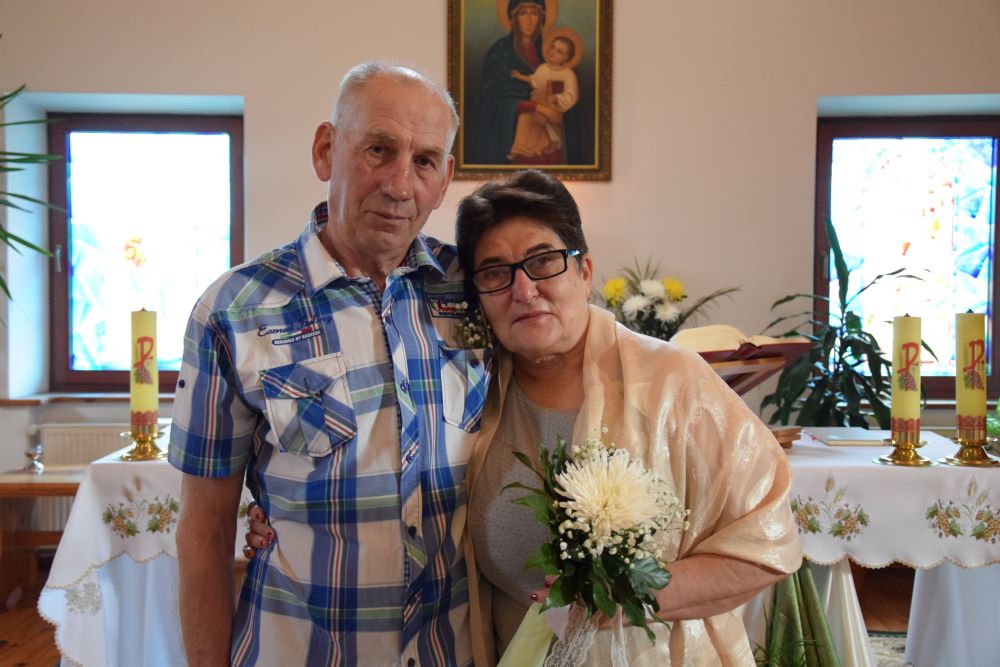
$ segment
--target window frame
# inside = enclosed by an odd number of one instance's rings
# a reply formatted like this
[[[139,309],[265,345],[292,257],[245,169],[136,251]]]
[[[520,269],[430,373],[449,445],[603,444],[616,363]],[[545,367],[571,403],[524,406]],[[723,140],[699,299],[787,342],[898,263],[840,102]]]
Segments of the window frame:
[[[53,208],[49,210],[49,248],[64,248],[63,257],[56,256],[49,264],[50,319],[49,334],[51,360],[49,378],[50,391],[97,392],[108,393],[129,391],[129,371],[80,371],[70,369],[71,318],[68,261],[64,256],[69,247],[68,185],[69,151],[68,135],[73,131],[145,132],[227,133],[230,137],[230,267],[242,264],[244,248],[244,210],[243,117],[236,115],[72,113],[50,111],[47,115],[48,152],[63,158],[49,165],[49,201],[64,210]],[[159,370],[159,392],[173,393],[177,380],[178,371]]]
[[[825,233],[824,219],[830,216],[831,202],[832,160],[833,140],[845,138],[958,137],[963,136],[990,136],[1000,143],[1000,115],[949,116],[876,116],[820,117],[817,126],[813,293],[828,298],[830,274],[829,242]],[[987,376],[986,386],[988,399],[995,401],[1000,393],[1000,319],[997,315],[995,300],[1000,296],[1000,269],[994,256],[993,274],[989,305],[992,322],[990,334],[991,344],[989,359],[991,372]],[[922,377],[922,385],[929,399],[955,400],[955,376]],[[1000,180],[994,189],[994,248],[1000,247]],[[828,321],[829,311],[828,301],[816,299],[813,309],[817,320]],[[892,344],[880,341],[887,356]]]

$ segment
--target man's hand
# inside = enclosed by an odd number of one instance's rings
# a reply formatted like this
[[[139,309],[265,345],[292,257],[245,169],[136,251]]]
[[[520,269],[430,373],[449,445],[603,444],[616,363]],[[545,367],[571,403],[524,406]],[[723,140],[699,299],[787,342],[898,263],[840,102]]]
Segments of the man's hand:
[[[231,626],[228,620],[232,618],[234,609],[234,583],[233,579],[234,549],[238,506],[242,489],[242,475],[219,479],[203,478],[185,474],[182,480],[181,508],[176,537],[180,576],[180,617],[187,659],[191,667],[228,666],[230,658]]]

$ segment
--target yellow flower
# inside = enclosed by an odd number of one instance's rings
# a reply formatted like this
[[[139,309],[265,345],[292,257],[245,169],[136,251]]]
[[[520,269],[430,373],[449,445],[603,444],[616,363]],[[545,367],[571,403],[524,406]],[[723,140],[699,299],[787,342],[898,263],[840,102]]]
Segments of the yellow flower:
[[[662,281],[668,297],[672,301],[678,301],[685,297],[685,291],[683,283],[676,279],[667,277],[662,279]]]
[[[606,302],[611,306],[616,306],[624,301],[627,294],[627,282],[625,278],[621,277],[617,277],[607,281],[602,288],[602,295]]]

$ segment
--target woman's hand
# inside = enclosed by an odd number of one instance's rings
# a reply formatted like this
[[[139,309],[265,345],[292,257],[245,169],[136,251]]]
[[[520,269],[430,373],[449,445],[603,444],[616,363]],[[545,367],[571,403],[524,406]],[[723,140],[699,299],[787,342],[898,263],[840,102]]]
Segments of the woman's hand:
[[[269,547],[275,537],[275,532],[267,522],[267,516],[256,502],[250,504],[247,511],[247,523],[248,531],[245,535],[246,544],[243,548],[243,554],[249,560],[255,558],[256,550]]]
[[[533,591],[530,596],[532,602],[537,602],[543,605],[549,594],[549,590],[557,577],[550,575],[546,575],[544,582],[544,588]],[[614,627],[614,618],[610,619],[600,612],[597,612],[593,617],[597,622],[599,629],[606,629]],[[621,610],[619,609],[617,615],[622,617],[622,625],[629,626],[628,620],[621,614]]]
[[[550,588],[557,577],[552,575],[546,575],[544,579],[544,587],[540,589],[536,589],[529,595],[532,602],[544,603],[548,596]]]

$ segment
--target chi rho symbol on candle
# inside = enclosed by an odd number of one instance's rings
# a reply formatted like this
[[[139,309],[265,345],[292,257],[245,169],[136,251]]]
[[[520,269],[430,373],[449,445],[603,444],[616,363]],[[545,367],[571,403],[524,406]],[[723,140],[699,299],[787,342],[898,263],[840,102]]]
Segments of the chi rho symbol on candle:
[[[147,367],[147,362],[151,360],[154,346],[154,341],[152,337],[144,336],[136,339],[137,349],[137,360],[134,365],[133,371],[134,379],[137,384],[153,384],[152,376]]]
[[[902,360],[902,366],[898,371],[898,385],[900,390],[917,391],[917,385],[911,369],[915,367],[919,362],[919,343],[913,342],[905,342],[901,344]]]

